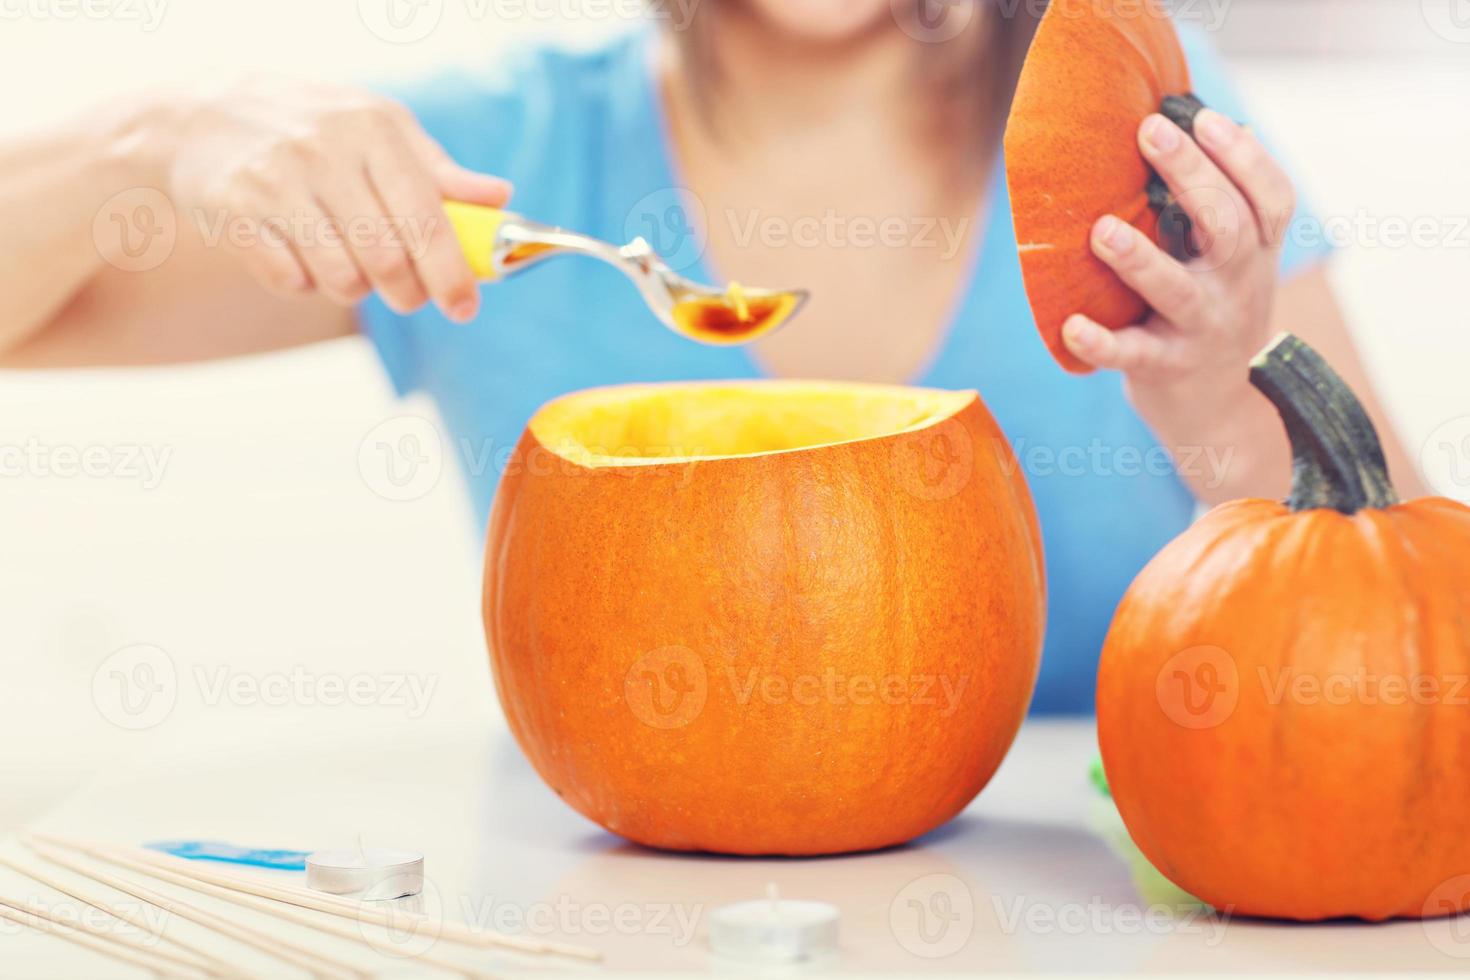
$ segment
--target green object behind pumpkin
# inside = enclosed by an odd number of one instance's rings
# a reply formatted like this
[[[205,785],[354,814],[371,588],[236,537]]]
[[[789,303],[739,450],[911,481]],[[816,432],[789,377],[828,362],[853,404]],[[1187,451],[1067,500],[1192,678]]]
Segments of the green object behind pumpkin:
[[[1099,755],[1091,764],[1089,773],[1091,781],[1097,790],[1105,797],[1111,799],[1111,794],[1101,758]]]
[[[1111,802],[1111,793],[1100,755],[1092,763],[1089,770],[1090,780],[1100,795],[1107,800],[1106,813],[1100,819],[1099,833],[1112,850],[1126,861],[1134,885],[1145,904],[1178,908],[1182,906],[1201,906],[1205,904],[1176,885],[1155,868],[1133,842]]]

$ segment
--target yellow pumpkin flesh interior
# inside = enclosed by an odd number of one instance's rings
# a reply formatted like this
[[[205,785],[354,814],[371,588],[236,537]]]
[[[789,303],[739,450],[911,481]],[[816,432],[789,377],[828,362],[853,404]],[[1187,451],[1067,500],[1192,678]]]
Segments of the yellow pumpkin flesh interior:
[[[530,423],[531,432],[544,447],[573,462],[588,467],[629,466],[749,456],[806,449],[889,436],[915,430],[954,415],[973,399],[973,393],[893,386],[792,381],[745,384],[650,385],[595,389],[566,396],[545,406]]]

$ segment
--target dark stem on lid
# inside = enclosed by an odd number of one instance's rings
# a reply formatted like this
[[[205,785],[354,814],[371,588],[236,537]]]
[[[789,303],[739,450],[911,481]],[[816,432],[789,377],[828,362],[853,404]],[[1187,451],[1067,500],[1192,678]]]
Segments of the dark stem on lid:
[[[1174,199],[1166,183],[1156,174],[1152,174],[1146,187],[1148,202],[1157,215],[1159,243],[1164,250],[1177,260],[1184,262],[1197,256],[1192,253],[1192,223],[1187,213]]]
[[[1152,173],[1147,188],[1148,203],[1158,216],[1161,246],[1175,258],[1183,262],[1195,256],[1190,252],[1192,225],[1190,218],[1174,199],[1167,185],[1156,173]],[[1182,95],[1167,95],[1162,101],[1160,112],[1192,137],[1195,117],[1206,107],[1192,92]]]
[[[1163,115],[1193,137],[1194,119],[1207,106],[1191,92],[1181,95],[1168,95],[1163,98],[1160,111]]]
[[[1287,505],[1294,511],[1328,508],[1350,515],[1367,508],[1385,508],[1400,502],[1389,477],[1382,446],[1373,424],[1353,392],[1314,349],[1292,334],[1282,334],[1252,361],[1250,381],[1273,403],[1283,419],[1293,454],[1293,482]]]

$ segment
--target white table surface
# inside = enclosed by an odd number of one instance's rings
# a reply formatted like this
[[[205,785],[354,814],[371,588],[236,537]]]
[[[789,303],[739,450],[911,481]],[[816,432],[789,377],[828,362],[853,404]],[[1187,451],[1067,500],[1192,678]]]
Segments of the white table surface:
[[[1029,723],[996,779],[961,817],[913,845],[875,854],[810,860],[760,860],[662,854],[624,843],[576,815],[541,784],[503,729],[493,726],[382,726],[376,735],[329,736],[298,726],[250,726],[115,767],[30,823],[31,828],[119,843],[174,837],[211,838],[270,847],[350,846],[359,833],[368,845],[416,848],[426,853],[427,908],[455,920],[504,925],[530,934],[599,948],[607,957],[601,967],[522,959],[438,943],[432,952],[505,975],[561,972],[684,975],[923,974],[1244,971],[1464,971],[1470,967],[1470,932],[1464,921],[1302,925],[1225,918],[1146,901],[1134,885],[1117,815],[1086,779],[1095,739],[1090,723]],[[762,895],[769,881],[786,897],[831,901],[841,908],[841,952],[827,962],[759,971],[712,957],[704,933],[710,908]],[[87,951],[7,925],[0,933],[0,977],[93,978],[146,976]],[[388,976],[440,976],[385,940],[386,954],[334,940],[307,940]],[[0,895],[64,907],[55,894],[0,868]],[[220,951],[267,976],[287,975],[285,968],[226,943]],[[160,885],[158,889],[215,909],[213,900]],[[12,857],[30,859],[13,837],[0,845]],[[303,936],[253,912],[240,918]],[[184,923],[179,935],[209,938]]]

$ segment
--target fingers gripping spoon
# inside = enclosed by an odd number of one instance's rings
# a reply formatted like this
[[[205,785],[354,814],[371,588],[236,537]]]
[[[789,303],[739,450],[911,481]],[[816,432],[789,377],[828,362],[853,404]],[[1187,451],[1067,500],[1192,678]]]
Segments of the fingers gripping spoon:
[[[584,255],[618,267],[638,288],[650,310],[673,332],[709,345],[741,345],[773,331],[797,313],[810,295],[804,290],[777,290],[741,287],[737,282],[721,289],[697,283],[674,272],[641,237],[621,246],[536,222],[511,212],[456,202],[445,202],[445,209],[473,271],[484,282],[506,278],[556,255]]]

